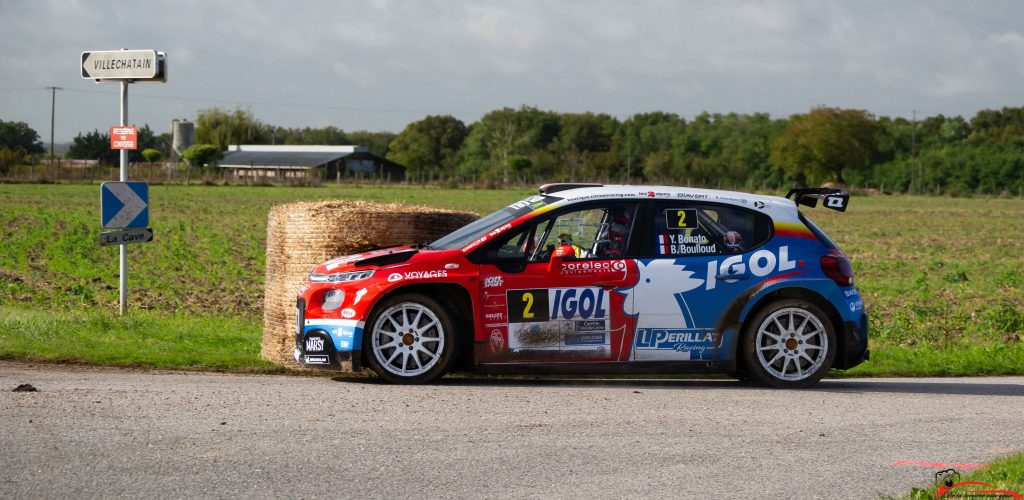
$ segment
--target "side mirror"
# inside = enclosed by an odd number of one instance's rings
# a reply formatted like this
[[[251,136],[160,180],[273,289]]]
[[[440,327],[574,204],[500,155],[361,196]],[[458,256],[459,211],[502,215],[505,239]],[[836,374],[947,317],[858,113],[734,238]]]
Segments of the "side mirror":
[[[560,272],[563,262],[569,260],[575,260],[575,248],[571,245],[559,245],[555,247],[549,260],[549,265],[548,270],[549,274],[556,274]]]

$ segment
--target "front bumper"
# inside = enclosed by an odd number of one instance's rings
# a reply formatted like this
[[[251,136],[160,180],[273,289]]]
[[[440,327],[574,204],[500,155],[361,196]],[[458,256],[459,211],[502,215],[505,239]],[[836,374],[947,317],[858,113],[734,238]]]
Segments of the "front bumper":
[[[362,322],[351,320],[321,319],[307,320],[305,316],[305,300],[299,296],[296,305],[296,315],[297,319],[294,356],[297,363],[312,368],[339,371],[361,371],[361,352],[358,348],[361,344]]]

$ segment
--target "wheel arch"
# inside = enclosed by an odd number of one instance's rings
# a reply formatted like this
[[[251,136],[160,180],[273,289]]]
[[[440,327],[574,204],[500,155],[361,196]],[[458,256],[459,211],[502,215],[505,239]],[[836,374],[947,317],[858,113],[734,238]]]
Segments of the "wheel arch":
[[[377,297],[367,317],[372,318],[376,315],[381,304],[388,298],[402,294],[420,294],[435,299],[445,307],[454,326],[457,345],[453,367],[460,370],[466,366],[472,366],[474,335],[475,328],[472,301],[470,293],[463,286],[453,283],[416,283],[396,287]],[[362,366],[367,366],[367,359],[371,354],[368,350],[364,349],[361,356]],[[366,332],[373,326],[367,323]]]
[[[763,309],[773,302],[786,299],[796,299],[808,301],[821,309],[827,316],[836,336],[836,353],[834,360],[844,359],[846,342],[846,331],[843,325],[843,319],[833,304],[818,292],[809,288],[798,286],[786,286],[768,292],[756,299],[741,317],[739,331],[736,342],[733,348],[733,353],[737,363],[737,369],[745,370],[744,361],[739,354],[739,346],[743,343],[743,338],[747,333],[748,323]]]

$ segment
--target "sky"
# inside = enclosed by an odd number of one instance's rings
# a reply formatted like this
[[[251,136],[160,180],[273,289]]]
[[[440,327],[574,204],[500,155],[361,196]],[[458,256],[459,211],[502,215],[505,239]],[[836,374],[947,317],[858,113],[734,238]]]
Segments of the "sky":
[[[173,118],[193,119],[202,108],[247,109],[262,122],[288,127],[333,125],[346,130],[401,131],[407,124],[432,114],[450,114],[469,124],[493,109],[526,105],[559,112],[601,112],[624,119],[638,112],[666,111],[690,118],[700,113],[765,112],[780,118],[821,106],[864,109],[879,116],[973,115],[980,109],[1024,106],[1024,2],[1018,1],[646,1],[343,1],[249,2],[238,0],[112,1],[0,0],[0,120],[27,122],[48,143],[50,132],[51,86],[57,86],[55,141],[68,143],[76,134],[119,124],[119,90],[116,84],[98,84],[80,77],[80,52],[89,50],[154,49],[168,54],[168,82],[130,85],[128,109],[129,123],[166,133]]]

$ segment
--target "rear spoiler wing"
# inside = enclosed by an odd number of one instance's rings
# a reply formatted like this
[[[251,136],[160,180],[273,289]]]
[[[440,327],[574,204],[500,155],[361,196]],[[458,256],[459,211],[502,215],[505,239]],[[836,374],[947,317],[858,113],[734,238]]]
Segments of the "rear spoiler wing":
[[[823,199],[825,207],[841,212],[845,212],[848,205],[849,197],[849,193],[843,189],[831,188],[793,188],[784,196],[788,199],[792,197],[797,204],[815,208],[819,199]]]

